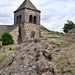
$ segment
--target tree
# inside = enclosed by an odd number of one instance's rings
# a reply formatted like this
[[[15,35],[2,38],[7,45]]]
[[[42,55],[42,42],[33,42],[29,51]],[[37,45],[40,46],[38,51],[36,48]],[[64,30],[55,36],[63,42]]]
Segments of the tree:
[[[74,22],[67,20],[67,23],[64,24],[63,31],[66,33],[70,30],[74,28],[75,26]]]
[[[5,45],[9,45],[14,43],[13,39],[11,35],[12,34],[7,33],[9,32],[4,32],[1,37],[2,44]]]

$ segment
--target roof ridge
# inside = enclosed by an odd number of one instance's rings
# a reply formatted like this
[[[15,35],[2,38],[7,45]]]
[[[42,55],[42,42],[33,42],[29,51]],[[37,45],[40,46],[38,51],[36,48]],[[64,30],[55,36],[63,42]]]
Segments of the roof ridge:
[[[28,1],[37,9],[34,5],[30,0],[25,0]],[[27,2],[26,1],[26,3],[27,3]]]
[[[25,4],[26,6],[26,1],[28,0],[25,0]]]
[[[40,10],[38,10],[30,0],[24,0],[24,1],[15,12],[20,11],[18,10],[26,9],[24,8],[36,11],[39,11],[40,12]]]

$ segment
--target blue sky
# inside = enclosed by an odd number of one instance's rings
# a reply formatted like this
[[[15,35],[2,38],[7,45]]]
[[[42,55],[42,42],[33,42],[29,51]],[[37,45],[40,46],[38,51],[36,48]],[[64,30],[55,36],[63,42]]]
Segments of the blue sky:
[[[62,32],[63,30],[62,29],[64,25],[64,23],[68,20],[73,20],[71,21],[75,22],[75,0],[31,0],[32,3],[40,10],[41,10],[41,25],[42,25],[49,29],[49,30]],[[16,10],[21,4],[24,0],[0,0],[0,25],[12,25],[14,22],[14,13],[13,15],[14,10]]]

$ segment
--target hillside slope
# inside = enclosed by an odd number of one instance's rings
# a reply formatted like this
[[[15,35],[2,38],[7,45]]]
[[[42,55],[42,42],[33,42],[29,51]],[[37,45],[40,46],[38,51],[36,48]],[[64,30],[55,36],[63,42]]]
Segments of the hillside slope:
[[[61,37],[65,34],[63,33],[57,32],[48,30],[48,29],[43,26],[40,27],[41,33],[41,37],[44,38],[56,38]]]
[[[25,42],[21,44],[13,45],[3,46],[0,50],[0,75],[75,75],[75,42],[72,35],[70,39],[70,37],[62,37],[63,34],[62,33],[50,31],[43,27],[41,27],[41,30],[43,37],[39,39],[35,39],[26,41]],[[49,38],[46,38],[47,37]]]

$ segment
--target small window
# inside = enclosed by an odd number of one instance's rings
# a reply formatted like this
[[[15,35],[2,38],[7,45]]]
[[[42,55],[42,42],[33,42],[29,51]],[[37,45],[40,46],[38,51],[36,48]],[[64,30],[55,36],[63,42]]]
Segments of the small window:
[[[19,20],[21,24],[22,19],[21,14],[19,17],[20,20]]]
[[[37,18],[38,17],[34,16],[34,24],[38,23],[37,22]]]
[[[31,38],[35,38],[35,32],[33,30],[31,33]]]
[[[30,15],[29,18],[29,22],[32,23],[32,15]]]
[[[18,24],[18,15],[16,18],[16,24]]]

